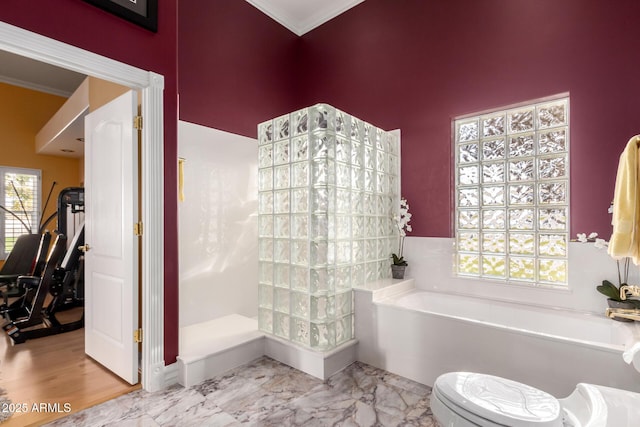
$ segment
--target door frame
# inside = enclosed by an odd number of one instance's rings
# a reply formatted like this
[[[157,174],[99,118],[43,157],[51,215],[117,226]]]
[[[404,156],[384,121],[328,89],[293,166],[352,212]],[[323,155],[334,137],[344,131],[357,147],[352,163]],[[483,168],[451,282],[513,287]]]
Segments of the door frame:
[[[164,153],[163,102],[164,76],[150,71],[146,71],[94,53],[20,28],[0,21],[0,49],[36,60],[139,90],[142,94],[142,114],[144,118],[141,145],[141,207],[143,225],[141,266],[142,286],[141,301],[143,338],[141,361],[142,385],[145,390],[156,391],[165,387],[164,340],[164,202],[163,198],[164,180]]]

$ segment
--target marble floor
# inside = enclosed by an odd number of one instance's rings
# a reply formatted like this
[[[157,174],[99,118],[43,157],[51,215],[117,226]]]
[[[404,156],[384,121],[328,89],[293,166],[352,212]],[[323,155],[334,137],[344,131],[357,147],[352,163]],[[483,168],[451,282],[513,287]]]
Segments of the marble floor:
[[[189,388],[178,386],[152,393],[140,390],[58,420],[48,425],[55,426],[300,426],[436,426],[429,406],[430,388],[426,386],[359,362],[353,364],[327,380],[323,381],[266,357]]]

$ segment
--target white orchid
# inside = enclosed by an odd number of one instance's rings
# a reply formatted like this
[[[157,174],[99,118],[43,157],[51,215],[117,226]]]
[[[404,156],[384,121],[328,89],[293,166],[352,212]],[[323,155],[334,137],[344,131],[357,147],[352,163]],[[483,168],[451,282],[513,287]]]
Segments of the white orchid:
[[[608,242],[603,239],[596,238],[594,243],[594,247],[600,249],[606,248],[608,246]]]
[[[583,243],[594,242],[594,247],[600,249],[608,247],[608,242],[605,240],[597,237],[599,233],[595,232],[591,232],[587,237],[586,233],[577,233],[577,241]]]
[[[401,198],[400,203],[399,215],[395,215],[393,219],[399,232],[400,240],[399,245],[399,249],[398,254],[391,254],[394,260],[394,264],[399,265],[406,265],[406,261],[404,261],[403,257],[403,253],[404,239],[407,232],[411,232],[413,228],[409,224],[412,215],[409,211],[409,206],[407,201],[405,198]]]

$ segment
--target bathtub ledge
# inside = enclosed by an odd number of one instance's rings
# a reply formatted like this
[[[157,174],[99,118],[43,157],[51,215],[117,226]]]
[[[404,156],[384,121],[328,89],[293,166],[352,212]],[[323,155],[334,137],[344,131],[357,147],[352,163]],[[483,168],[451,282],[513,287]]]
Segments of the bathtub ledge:
[[[411,278],[405,279],[384,279],[367,283],[363,285],[354,287],[353,290],[357,292],[366,293],[370,294],[371,300],[373,302],[378,302],[383,301],[389,298],[396,297],[402,294],[415,290],[415,279]]]

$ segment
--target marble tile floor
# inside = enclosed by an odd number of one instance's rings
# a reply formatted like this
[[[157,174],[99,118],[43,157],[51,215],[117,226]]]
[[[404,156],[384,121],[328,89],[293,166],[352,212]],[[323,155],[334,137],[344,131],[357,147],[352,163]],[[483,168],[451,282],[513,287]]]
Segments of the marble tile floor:
[[[436,426],[429,405],[431,389],[421,384],[359,362],[353,364],[325,381],[318,379],[267,357],[262,358],[190,388],[178,386],[152,393],[140,390],[55,421],[47,426],[270,426]]]

